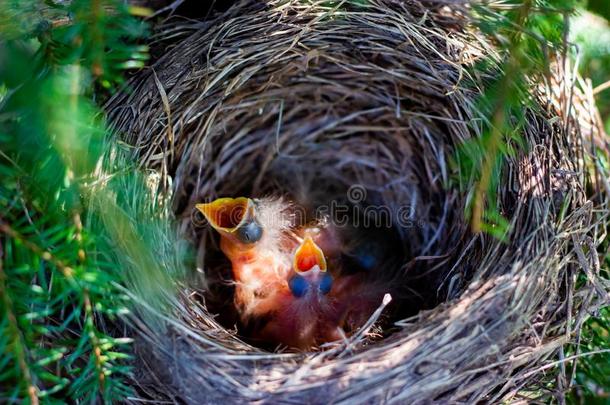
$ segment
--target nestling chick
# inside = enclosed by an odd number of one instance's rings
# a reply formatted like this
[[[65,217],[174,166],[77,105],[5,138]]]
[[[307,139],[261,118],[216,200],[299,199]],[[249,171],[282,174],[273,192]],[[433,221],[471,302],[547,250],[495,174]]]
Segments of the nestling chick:
[[[241,197],[237,198],[220,198],[208,204],[197,204],[197,209],[201,211],[212,226],[221,236],[220,248],[231,262],[236,289],[234,301],[244,325],[255,320],[260,327],[252,333],[254,338],[274,343],[281,343],[295,348],[308,349],[315,345],[336,340],[363,324],[380,303],[384,292],[367,284],[363,274],[342,271],[342,247],[336,231],[329,225],[294,228],[290,221],[291,205],[279,199],[256,200]]]
[[[241,197],[237,198],[220,198],[208,204],[199,204],[195,207],[203,213],[210,224],[220,235],[220,249],[231,262],[236,289],[234,301],[243,321],[251,317],[266,315],[276,307],[278,297],[287,286],[285,281],[291,266],[290,258],[287,253],[294,249],[296,242],[292,241],[286,231],[290,225],[290,219],[287,211],[288,205],[279,200],[257,200]]]

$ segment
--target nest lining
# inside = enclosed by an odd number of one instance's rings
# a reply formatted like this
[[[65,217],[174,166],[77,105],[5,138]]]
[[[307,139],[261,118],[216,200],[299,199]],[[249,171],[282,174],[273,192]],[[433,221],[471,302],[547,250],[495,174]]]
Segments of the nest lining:
[[[591,272],[589,291],[596,282],[595,247],[600,240],[586,186],[602,183],[585,173],[583,141],[599,128],[581,112],[594,108],[572,88],[568,73],[558,68],[555,82],[538,95],[542,112],[529,112],[524,138],[528,151],[505,159],[497,204],[512,220],[507,242],[470,233],[463,214],[469,197],[454,181],[460,175],[449,163],[459,145],[479,135],[475,100],[484,79],[468,77],[467,68],[482,57],[496,58],[490,45],[466,30],[465,8],[440,1],[420,2],[374,1],[365,6],[331,6],[269,1],[240,3],[211,22],[172,26],[165,35],[174,45],[158,62],[131,82],[132,91],[115,97],[108,106],[109,117],[126,142],[134,146],[141,165],[161,173],[172,193],[172,205],[185,233],[198,243],[198,266],[206,272],[206,284],[190,283],[176,302],[176,324],[163,331],[148,331],[140,349],[138,385],[161,396],[194,403],[220,400],[286,402],[409,401],[491,402],[517,398],[525,389],[540,390],[550,377],[539,371],[541,364],[572,338],[585,312],[597,303],[595,294],[583,294],[575,288],[574,277],[582,265]],[[401,263],[391,270],[392,281],[417,292],[410,300],[399,301],[392,313],[392,333],[381,339],[371,323],[348,339],[312,353],[273,353],[246,343],[230,329],[234,319],[216,298],[231,291],[214,280],[222,267],[212,235],[193,223],[193,204],[220,196],[285,196],[311,211],[319,205],[344,198],[354,184],[366,190],[366,203],[387,206],[394,215],[405,205],[418,226],[394,226]],[[193,299],[193,290],[202,293],[204,301]],[[566,109],[569,102],[582,108]],[[557,202],[566,202],[563,212]]]

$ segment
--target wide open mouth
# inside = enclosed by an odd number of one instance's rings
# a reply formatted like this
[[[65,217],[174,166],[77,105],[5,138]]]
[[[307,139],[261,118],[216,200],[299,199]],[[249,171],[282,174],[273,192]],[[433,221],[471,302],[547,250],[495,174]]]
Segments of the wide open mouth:
[[[233,232],[245,221],[248,216],[247,214],[252,214],[253,207],[253,203],[251,199],[242,197],[236,198],[220,198],[210,203],[196,205],[197,209],[202,212],[211,225],[215,229],[227,232]]]
[[[324,253],[320,247],[318,247],[309,235],[297,249],[294,256],[293,266],[295,271],[300,272],[305,272],[310,270],[317,265],[320,271],[326,271],[327,269],[326,260],[324,256]]]

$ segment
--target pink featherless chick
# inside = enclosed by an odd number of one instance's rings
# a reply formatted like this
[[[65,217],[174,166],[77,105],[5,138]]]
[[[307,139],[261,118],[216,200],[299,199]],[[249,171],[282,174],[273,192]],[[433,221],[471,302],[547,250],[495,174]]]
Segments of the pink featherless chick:
[[[252,199],[241,197],[236,198],[221,198],[207,204],[199,204],[195,207],[202,212],[212,226],[220,235],[220,248],[230,261],[235,285],[234,301],[243,323],[252,323],[257,325],[252,337],[258,340],[305,350],[320,344],[337,340],[364,324],[380,303],[384,292],[368,284],[362,273],[343,272],[341,256],[342,247],[336,231],[330,224],[292,228],[290,219],[291,205],[280,199]]]

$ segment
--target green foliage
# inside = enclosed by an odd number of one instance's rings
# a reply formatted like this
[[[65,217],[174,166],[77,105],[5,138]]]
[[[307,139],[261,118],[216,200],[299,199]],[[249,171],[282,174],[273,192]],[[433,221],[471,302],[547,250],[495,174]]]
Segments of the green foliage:
[[[146,49],[133,41],[144,33],[143,24],[131,15],[122,1],[113,0],[54,2],[28,0],[0,2],[0,59],[10,62],[0,64],[0,232],[0,390],[0,402],[52,403],[66,400],[92,402],[99,399],[111,403],[129,394],[124,378],[129,371],[127,364],[129,340],[106,329],[105,325],[126,313],[130,304],[120,285],[123,279],[114,250],[109,248],[109,234],[89,221],[88,193],[96,177],[95,170],[102,153],[106,131],[97,107],[92,100],[94,86],[98,85],[110,89],[122,81],[121,72],[126,68],[142,66]]]
[[[477,75],[484,74],[487,80],[484,92],[476,104],[482,123],[481,136],[473,139],[461,146],[452,163],[459,174],[458,183],[465,189],[474,184],[466,215],[470,220],[474,232],[483,231],[502,239],[506,235],[509,223],[496,203],[497,197],[496,192],[502,171],[501,162],[503,156],[511,155],[524,147],[520,137],[525,120],[525,114],[538,108],[531,96],[530,87],[533,83],[541,81],[548,74],[552,53],[563,50],[566,25],[566,18],[574,12],[576,0],[526,0],[509,4],[476,4],[473,11],[480,30],[495,41],[499,47],[501,58],[499,65],[490,59],[482,61],[475,69]]]
[[[588,10],[592,12],[596,13],[608,20],[610,20],[610,10],[607,0],[589,0],[585,2]]]
[[[137,44],[136,39],[143,37],[146,32],[145,25],[130,14],[142,10],[128,6],[121,0],[74,0],[67,2],[60,2],[37,0],[6,0],[0,4],[0,31],[9,46],[22,48],[20,63],[14,62],[4,64],[0,69],[1,77],[6,80],[12,78],[11,83],[24,83],[27,75],[34,70],[38,73],[53,72],[64,65],[78,65],[85,71],[90,73],[99,84],[108,88],[123,80],[122,71],[126,69],[143,67],[147,57],[148,46]]]
[[[594,86],[600,86],[610,80],[610,29],[607,21],[584,12],[581,8],[585,5],[577,0],[544,1],[525,0],[517,2],[493,4],[475,8],[480,29],[495,39],[503,55],[503,62],[498,66],[487,60],[476,67],[476,73],[492,72],[484,94],[478,101],[477,107],[483,118],[482,136],[463,145],[455,156],[454,165],[459,169],[461,186],[466,187],[476,184],[466,215],[470,215],[474,230],[480,230],[501,238],[505,235],[508,223],[503,217],[504,213],[497,208],[495,191],[501,178],[501,158],[523,148],[519,137],[524,121],[523,111],[536,110],[536,104],[530,99],[528,89],[531,83],[541,80],[548,71],[553,52],[571,52],[573,48],[565,48],[568,29],[573,28],[570,38],[579,45],[579,68],[584,77],[591,77]],[[589,403],[608,404],[610,395],[610,353],[581,356],[576,363],[574,387],[567,398],[574,403]],[[582,329],[580,353],[609,350],[610,346],[610,313],[607,307],[598,316],[587,321]],[[610,89],[596,95],[602,116],[606,121],[606,125],[610,130]],[[606,0],[599,1],[591,0],[587,3],[591,9],[607,16],[609,8]],[[604,268],[604,276],[609,277],[610,259],[608,255]],[[566,347],[567,355],[576,355],[576,345]],[[608,246],[603,246],[601,251],[607,251]]]
[[[580,72],[585,77],[591,79],[594,89],[600,86],[607,85],[610,80],[610,21],[598,15],[582,10],[579,14],[573,21],[572,26],[571,39],[578,47],[578,59]],[[603,90],[599,87],[599,92],[595,95],[603,122],[604,121],[606,132],[610,133],[610,85]],[[606,7],[606,14],[610,14],[610,7]]]
[[[570,402],[575,403],[598,404],[606,404],[610,403],[610,353],[606,352],[602,352],[591,356],[587,355],[579,359],[576,365],[575,382],[575,387],[569,395]],[[596,317],[588,320],[583,327],[582,332],[582,341],[580,349],[580,353],[590,353],[609,349],[610,335],[610,309],[606,308]]]

